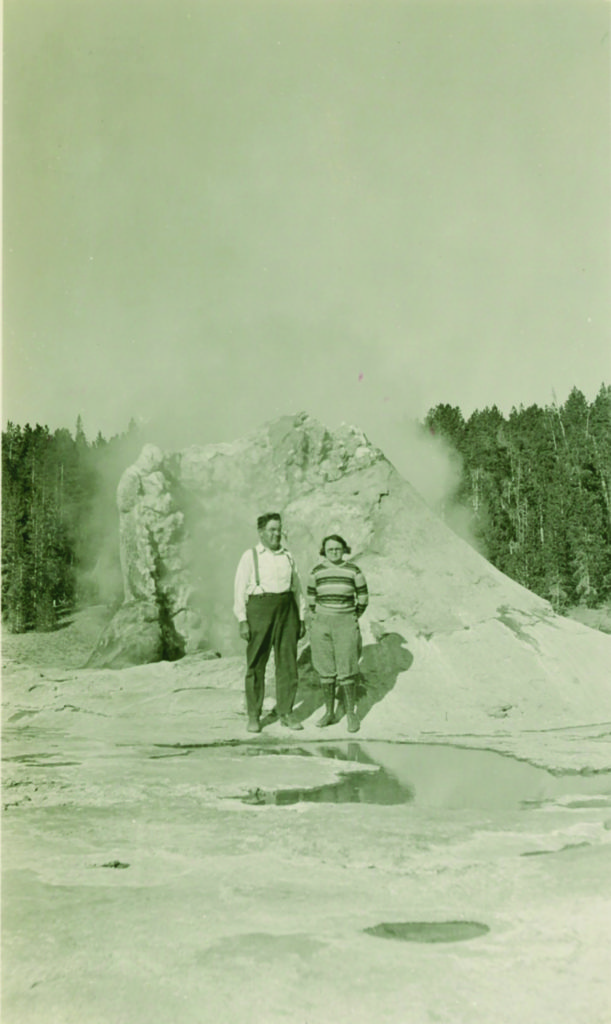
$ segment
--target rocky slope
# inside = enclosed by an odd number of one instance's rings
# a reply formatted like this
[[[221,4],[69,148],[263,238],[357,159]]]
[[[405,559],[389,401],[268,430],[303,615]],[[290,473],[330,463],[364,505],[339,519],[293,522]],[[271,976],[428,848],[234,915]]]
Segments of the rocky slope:
[[[255,521],[261,510],[281,511],[288,540],[303,579],[315,560],[322,535],[336,530],[347,538],[370,584],[371,606],[362,623],[365,644],[362,668],[361,709],[372,725],[408,712],[414,725],[428,720],[431,708],[453,707],[453,731],[478,731],[493,717],[527,727],[543,715],[550,728],[611,720],[611,638],[553,614],[548,604],[503,575],[449,529],[358,429],[346,426],[333,433],[304,414],[271,422],[247,439],[167,454],[147,445],[136,464],[125,472],[118,491],[126,602],[92,654],[91,666],[114,667],[174,658],[199,651],[226,656],[242,651],[231,609],[233,576],[241,552],[256,540]],[[306,645],[300,656],[302,676],[312,674]]]

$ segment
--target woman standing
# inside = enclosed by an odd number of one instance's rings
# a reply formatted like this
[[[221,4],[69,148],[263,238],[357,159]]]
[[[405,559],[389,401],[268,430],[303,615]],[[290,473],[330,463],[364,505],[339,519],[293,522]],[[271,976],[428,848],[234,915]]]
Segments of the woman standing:
[[[342,688],[349,732],[356,732],[361,727],[355,710],[358,665],[362,647],[362,641],[358,620],[368,606],[368,591],[365,577],[357,565],[343,559],[352,550],[341,536],[332,533],[323,539],[320,551],[322,559],[311,571],[307,585],[307,600],[312,616],[310,639],[313,665],[320,678],[325,698],[326,712],[317,724],[321,727],[335,723],[334,705],[337,685]]]

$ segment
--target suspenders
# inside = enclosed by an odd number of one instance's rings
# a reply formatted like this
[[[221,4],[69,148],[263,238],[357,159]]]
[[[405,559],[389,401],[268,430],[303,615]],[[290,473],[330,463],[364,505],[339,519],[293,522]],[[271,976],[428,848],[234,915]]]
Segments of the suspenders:
[[[254,568],[255,582],[256,588],[261,589],[258,554],[256,547],[252,547],[252,551]],[[295,570],[294,561],[290,553],[287,550],[285,553],[289,561],[291,568],[291,576],[289,588],[289,592],[294,589],[294,576]]]

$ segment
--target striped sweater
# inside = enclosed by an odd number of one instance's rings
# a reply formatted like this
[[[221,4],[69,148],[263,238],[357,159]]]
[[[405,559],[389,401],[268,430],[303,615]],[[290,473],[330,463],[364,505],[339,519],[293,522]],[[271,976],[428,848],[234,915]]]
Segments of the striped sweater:
[[[356,611],[363,612],[368,604],[368,589],[364,575],[357,565],[348,561],[335,565],[325,558],[312,569],[307,582],[307,598],[308,606],[312,611],[316,607],[326,612],[337,613],[346,613]]]

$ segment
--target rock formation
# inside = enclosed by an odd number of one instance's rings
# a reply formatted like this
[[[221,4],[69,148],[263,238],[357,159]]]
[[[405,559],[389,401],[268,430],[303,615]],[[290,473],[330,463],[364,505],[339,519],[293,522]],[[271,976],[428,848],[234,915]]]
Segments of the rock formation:
[[[347,529],[355,550],[364,551],[376,532],[372,514],[386,486],[385,477],[392,468],[361,432],[349,426],[333,434],[304,414],[271,422],[251,437],[229,444],[217,444],[166,455],[153,445],[146,445],[136,463],[125,471],[119,483],[117,498],[120,517],[120,546],[125,600],[90,659],[89,665],[119,667],[213,649],[225,654],[242,650],[231,611],[233,575],[242,549],[256,542],[255,521],[262,509],[282,510],[290,542],[303,574],[316,553],[319,537],[328,527]],[[356,491],[348,495],[354,476]]]
[[[609,704],[610,638],[554,614],[546,602],[506,577],[447,527],[358,428],[344,426],[332,432],[305,414],[272,421],[247,438],[232,443],[193,447],[169,455],[147,445],[135,465],[125,472],[118,490],[125,602],[98,645],[89,664],[117,667],[202,651],[235,654],[243,650],[232,613],[233,576],[241,552],[256,541],[255,521],[260,511],[281,511],[287,539],[303,580],[316,558],[322,535],[337,531],[346,537],[368,580],[372,602],[362,622],[365,647],[362,673],[369,679],[370,701],[399,699],[400,690],[415,706],[424,692],[442,708],[447,686],[462,687],[465,730],[485,699],[486,714],[498,717],[519,714],[524,693],[536,705],[537,693],[557,688],[563,721],[578,686],[590,689],[594,703]]]
[[[88,663],[91,667],[121,667],[177,658],[205,646],[201,631],[201,617],[189,606],[193,593],[189,568],[185,563],[183,546],[185,539],[184,516],[174,496],[175,482],[168,476],[165,457],[157,446],[145,445],[136,463],[123,473],[118,487],[117,498],[120,520],[120,552],[124,589],[124,603],[102,636]]]

